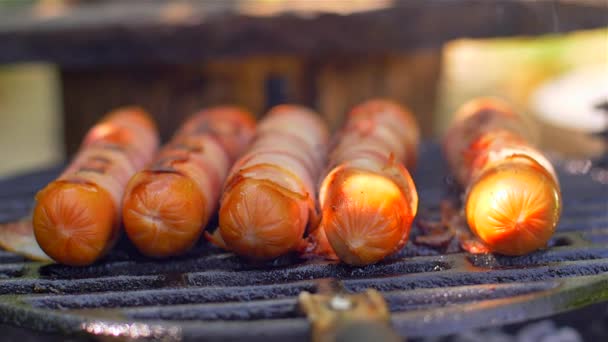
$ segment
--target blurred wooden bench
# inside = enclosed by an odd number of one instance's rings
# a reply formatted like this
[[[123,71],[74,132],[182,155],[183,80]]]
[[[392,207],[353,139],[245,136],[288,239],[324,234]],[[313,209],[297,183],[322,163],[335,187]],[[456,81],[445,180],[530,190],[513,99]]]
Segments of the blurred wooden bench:
[[[244,105],[259,115],[271,105],[287,101],[312,105],[335,127],[348,107],[370,96],[389,96],[410,105],[417,115],[425,135],[429,135],[432,128],[432,116],[440,65],[440,46],[452,38],[527,35],[567,31],[608,25],[606,13],[601,1],[538,0],[532,1],[426,0],[394,1],[385,0],[369,1],[248,1],[244,0],[210,1],[55,1],[43,0],[30,2],[8,1],[0,5],[0,63],[31,61],[47,61],[59,65],[63,101],[65,142],[68,155],[74,152],[87,128],[109,109],[126,104],[140,104],[152,112],[160,124],[162,136],[166,139],[184,117],[200,107],[229,102]]]

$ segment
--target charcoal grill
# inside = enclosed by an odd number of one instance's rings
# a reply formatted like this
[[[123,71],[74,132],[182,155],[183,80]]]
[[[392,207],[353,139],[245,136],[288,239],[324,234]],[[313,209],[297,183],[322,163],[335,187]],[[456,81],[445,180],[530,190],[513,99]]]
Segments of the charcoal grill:
[[[194,340],[198,338],[213,340],[247,338],[251,340],[277,339],[306,340],[310,338],[310,324],[298,308],[297,296],[302,291],[316,292],[327,281],[338,281],[347,292],[360,292],[370,288],[378,289],[387,301],[393,325],[399,334],[410,337],[436,336],[476,328],[525,321],[571,310],[608,299],[608,186],[605,181],[605,169],[593,167],[584,174],[569,162],[557,162],[564,200],[563,218],[548,250],[521,257],[507,257],[461,253],[441,253],[431,248],[409,243],[402,251],[379,264],[359,268],[325,262],[287,258],[263,265],[248,264],[236,257],[202,243],[185,257],[166,261],[155,261],[142,258],[125,242],[104,261],[88,267],[74,268],[26,261],[17,255],[0,252],[0,322],[36,330],[55,333],[118,336],[143,339],[152,337],[168,340]],[[437,144],[427,143],[421,147],[421,158],[415,176],[420,195],[421,216],[426,219],[439,216],[438,204],[447,194],[446,169]],[[58,174],[60,167],[5,180],[0,183],[0,221],[9,221],[26,214],[31,207],[33,193]]]
[[[64,108],[65,139],[68,155],[75,152],[86,130],[105,112],[120,105],[138,103],[154,113],[166,140],[186,114],[206,105],[229,102],[241,104],[259,114],[272,104],[289,101],[315,106],[334,128],[347,108],[367,97],[385,95],[412,106],[425,136],[429,136],[440,61],[440,46],[453,38],[528,35],[563,32],[605,26],[607,22],[602,1],[539,0],[535,1],[421,0],[387,2],[386,7],[348,14],[338,13],[241,13],[238,7],[249,0],[213,2],[182,1],[190,6],[190,15],[167,21],[163,1],[149,1],[142,7],[109,0],[74,4],[56,17],[40,17],[28,7],[5,6],[0,16],[0,63],[43,61],[55,63],[60,77]],[[449,253],[410,243],[403,250],[381,263],[361,268],[287,257],[265,265],[250,265],[201,241],[188,255],[167,261],[144,259],[124,239],[104,261],[88,267],[73,268],[26,261],[20,256],[0,251],[0,322],[37,331],[80,336],[114,336],[137,339],[186,340],[206,339],[309,340],[312,327],[298,307],[298,296],[302,291],[317,292],[331,282],[352,293],[372,288],[379,290],[390,308],[393,327],[404,337],[425,337],[540,318],[608,299],[608,157],[589,169],[583,163],[566,161],[557,163],[564,197],[564,213],[550,249],[523,257],[473,256],[448,247]],[[428,142],[421,147],[421,158],[415,176],[421,203],[419,219],[438,219],[440,200],[451,195],[438,145]],[[0,181],[0,223],[17,220],[30,212],[34,193],[55,177],[63,167],[58,167]],[[402,73],[406,82],[389,78]],[[414,225],[412,239],[421,232]]]

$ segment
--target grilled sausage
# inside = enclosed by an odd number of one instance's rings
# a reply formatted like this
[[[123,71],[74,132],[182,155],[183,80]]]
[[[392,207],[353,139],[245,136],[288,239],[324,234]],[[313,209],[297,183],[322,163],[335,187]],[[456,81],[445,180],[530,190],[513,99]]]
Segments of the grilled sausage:
[[[542,153],[532,147],[526,136],[525,126],[521,118],[505,103],[497,99],[489,98],[479,98],[464,104],[457,112],[444,140],[444,150],[449,164],[458,181],[466,188],[465,199],[465,213],[468,224],[472,231],[491,251],[509,255],[522,255],[544,247],[554,232],[561,213],[561,194],[558,180],[552,165]]]
[[[50,183],[36,195],[36,203],[33,215],[33,224],[36,240],[44,252],[57,262],[70,265],[85,265],[90,264],[102,257],[112,246],[118,237],[120,205],[125,187],[130,177],[152,159],[158,145],[158,138],[155,124],[143,110],[135,107],[120,108],[109,114],[89,131],[74,159],[58,179]]]
[[[292,105],[282,105],[273,108],[259,124],[256,137],[251,147],[245,155],[239,159],[230,172],[224,187],[219,214],[219,227],[213,235],[207,235],[208,239],[216,244],[245,257],[256,259],[272,259],[300,247],[307,224],[311,221],[316,224],[317,216],[315,202],[315,185],[325,159],[325,148],[328,138],[327,128],[320,118],[313,112],[303,107]]]
[[[330,154],[329,171],[322,182],[319,193],[319,201],[322,212],[322,220],[316,232],[317,243],[322,244],[327,240],[341,261],[349,264],[362,265],[374,263],[403,247],[407,240],[413,219],[417,212],[418,198],[416,188],[410,175],[404,164],[410,167],[415,164],[419,133],[418,127],[411,113],[397,104],[386,100],[370,100],[355,107],[348,115],[346,123],[338,137],[337,144]]]
[[[231,164],[246,148],[254,134],[255,120],[250,113],[235,107],[216,107],[199,112],[186,122],[167,145],[162,148],[150,167],[137,173],[128,184],[123,203],[123,222],[128,236],[141,253],[153,257],[165,257],[182,254],[192,247],[200,236],[205,226],[216,209],[222,186]]]

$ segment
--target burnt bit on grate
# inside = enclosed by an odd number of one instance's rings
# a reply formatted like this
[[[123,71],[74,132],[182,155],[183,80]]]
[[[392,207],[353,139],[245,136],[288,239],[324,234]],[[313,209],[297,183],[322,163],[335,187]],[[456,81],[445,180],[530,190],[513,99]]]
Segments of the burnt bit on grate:
[[[592,179],[590,174],[571,174],[557,164],[564,200],[562,219],[548,249],[520,257],[509,257],[492,254],[476,255],[462,252],[457,236],[437,244],[414,243],[430,229],[424,225],[441,219],[441,199],[448,199],[457,208],[461,189],[449,177],[437,145],[423,143],[418,170],[414,174],[420,198],[420,210],[406,247],[378,264],[362,267],[355,267],[317,260],[302,260],[292,255],[267,263],[252,264],[201,241],[186,255],[166,261],[143,258],[124,237],[105,260],[90,266],[77,268],[28,262],[10,253],[0,251],[0,321],[37,330],[74,334],[108,335],[114,330],[127,337],[134,328],[138,332],[168,332],[184,340],[208,339],[219,340],[246,336],[252,340],[282,339],[303,340],[310,338],[310,324],[297,308],[297,297],[303,291],[318,293],[329,283],[339,283],[343,292],[356,293],[372,288],[381,292],[392,314],[392,323],[400,333],[411,337],[444,334],[475,327],[517,322],[575,308],[581,305],[608,299],[608,187]],[[33,194],[57,173],[58,169],[0,182],[0,218],[26,214],[31,206]]]

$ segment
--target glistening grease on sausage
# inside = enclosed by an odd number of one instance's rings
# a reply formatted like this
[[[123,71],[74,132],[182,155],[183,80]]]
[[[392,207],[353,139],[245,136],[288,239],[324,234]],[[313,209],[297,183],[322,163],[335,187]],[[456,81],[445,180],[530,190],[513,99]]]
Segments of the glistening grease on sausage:
[[[129,183],[123,201],[123,220],[126,232],[139,251],[148,256],[157,257],[165,257],[182,254],[192,247],[198,239],[216,208],[222,186],[231,164],[245,150],[254,134],[255,120],[250,113],[235,107],[224,106],[201,111],[186,122],[167,145],[162,148],[150,167],[136,174]]]
[[[465,213],[468,224],[472,231],[492,251],[508,255],[523,255],[544,247],[555,231],[561,212],[561,194],[557,177],[551,164],[525,137],[525,126],[520,117],[504,102],[494,98],[479,98],[464,104],[458,111],[453,122],[446,135],[444,146],[446,157],[454,174],[459,182],[466,187],[465,202]]]
[[[33,224],[36,240],[44,252],[57,262],[70,265],[85,265],[90,264],[102,257],[112,246],[118,236],[120,205],[124,189],[130,177],[152,159],[158,145],[158,138],[155,124],[143,110],[133,107],[119,109],[109,114],[89,131],[74,159],[58,179],[50,183],[36,195],[36,203],[33,214]]]
[[[271,259],[296,249],[302,244],[305,230],[310,221],[316,222],[315,185],[325,159],[325,150],[328,138],[327,128],[317,114],[303,107],[292,105],[282,105],[273,108],[259,124],[256,137],[247,153],[236,162],[227,178],[220,204],[219,219],[219,227],[213,235],[207,235],[208,239],[218,245],[243,256],[254,259]]]
[[[327,248],[323,244],[329,243],[340,260],[348,264],[363,265],[374,263],[401,248],[407,241],[412,221],[417,212],[418,198],[416,189],[409,173],[403,164],[411,166],[415,163],[419,132],[417,125],[411,113],[397,104],[386,100],[370,100],[355,107],[348,115],[346,123],[338,137],[337,143],[330,155],[329,171],[320,186],[319,201],[322,212],[322,220],[317,230],[312,234],[321,251]]]

